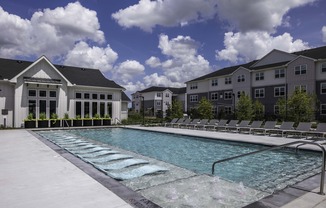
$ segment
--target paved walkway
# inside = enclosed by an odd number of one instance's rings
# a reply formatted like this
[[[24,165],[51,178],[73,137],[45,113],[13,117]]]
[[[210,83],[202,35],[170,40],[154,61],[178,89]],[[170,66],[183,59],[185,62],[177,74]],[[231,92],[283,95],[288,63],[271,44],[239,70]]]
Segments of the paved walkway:
[[[0,130],[0,207],[13,208],[41,208],[45,207],[50,208],[56,208],[60,207],[69,208],[75,208],[90,207],[99,208],[103,207],[118,208],[129,208],[131,206],[99,183],[55,152],[25,130]]]

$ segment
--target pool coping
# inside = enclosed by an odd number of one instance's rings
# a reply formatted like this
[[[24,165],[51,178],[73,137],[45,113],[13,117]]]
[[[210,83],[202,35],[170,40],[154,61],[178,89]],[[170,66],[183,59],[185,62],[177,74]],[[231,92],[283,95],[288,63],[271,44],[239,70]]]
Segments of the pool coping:
[[[42,129],[33,129],[34,130],[28,130],[31,134],[37,138],[60,155],[66,159],[105,187],[113,192],[118,196],[134,207],[141,207],[156,208],[160,206],[147,199],[137,192],[132,190],[114,179],[106,175],[102,172],[91,165],[58,146],[50,141],[35,133],[35,130],[38,131]],[[281,207],[298,198],[302,196],[307,193],[317,193],[313,191],[315,189],[319,187],[320,177],[320,173],[303,181],[279,191],[260,200],[252,203],[244,207],[247,208],[254,208],[258,207],[267,208]],[[123,127],[119,126],[116,128],[126,128],[150,131],[156,131],[153,129],[148,130],[148,127],[131,126]],[[222,138],[222,140],[231,141],[243,142],[250,143],[254,142],[246,141],[230,140],[227,138]],[[187,133],[182,133],[174,132],[171,134],[179,134],[189,136],[194,136]],[[215,137],[200,136],[201,138],[216,139]],[[269,143],[264,142],[263,145],[274,145]],[[158,132],[170,133],[172,132],[159,131]],[[48,129],[43,129],[42,130],[50,130]],[[109,128],[113,128],[113,127],[107,127]],[[108,128],[106,127],[102,127],[103,128]]]

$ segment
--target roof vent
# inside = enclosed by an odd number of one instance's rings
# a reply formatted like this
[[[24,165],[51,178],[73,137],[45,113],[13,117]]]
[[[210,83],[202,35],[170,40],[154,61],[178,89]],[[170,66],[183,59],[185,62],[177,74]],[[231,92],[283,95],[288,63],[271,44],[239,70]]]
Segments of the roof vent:
[[[24,62],[20,60],[17,60],[18,61],[16,62],[20,64]]]
[[[62,65],[60,65],[60,68],[64,68],[64,66]]]
[[[85,68],[81,68],[82,71],[85,71]]]

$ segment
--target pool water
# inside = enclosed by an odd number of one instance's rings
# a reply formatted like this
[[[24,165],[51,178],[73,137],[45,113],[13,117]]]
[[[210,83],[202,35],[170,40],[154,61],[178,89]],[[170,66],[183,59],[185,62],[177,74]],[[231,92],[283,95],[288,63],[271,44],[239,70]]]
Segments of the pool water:
[[[79,136],[101,142],[127,150],[146,156],[182,167],[200,174],[211,174],[211,168],[214,161],[266,148],[266,146],[253,144],[233,142],[186,136],[146,131],[117,128],[110,128],[106,129],[87,129],[69,130],[69,132]],[[240,183],[241,182],[246,186],[270,193],[296,183],[320,172],[321,164],[321,154],[316,152],[306,151],[300,151],[297,155],[293,149],[281,149],[283,150],[270,151],[237,159],[216,165],[215,174],[224,179]]]

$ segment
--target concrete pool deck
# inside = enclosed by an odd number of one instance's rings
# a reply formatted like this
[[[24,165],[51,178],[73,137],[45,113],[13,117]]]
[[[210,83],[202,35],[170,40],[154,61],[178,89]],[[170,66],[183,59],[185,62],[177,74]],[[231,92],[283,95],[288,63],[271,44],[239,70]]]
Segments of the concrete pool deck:
[[[123,207],[133,207],[120,198],[101,184],[71,163],[27,131],[25,130],[1,130],[0,135],[0,207],[88,207],[92,206],[97,207]],[[234,141],[245,141],[270,145],[277,145],[289,142],[295,140],[277,137],[255,136],[242,134],[226,133],[220,133],[205,131],[172,128],[156,127],[135,127],[132,128],[171,133],[175,133],[196,136],[214,138],[221,138]],[[297,190],[299,193],[294,200],[290,200],[288,203],[277,206],[275,199],[273,203],[271,202],[268,207],[282,207],[286,208],[295,207],[317,208],[326,207],[326,197],[312,192],[319,192],[319,187],[310,192],[304,192]],[[263,204],[256,203],[256,205],[246,207],[267,207],[267,203]],[[284,197],[283,194],[280,198]]]

